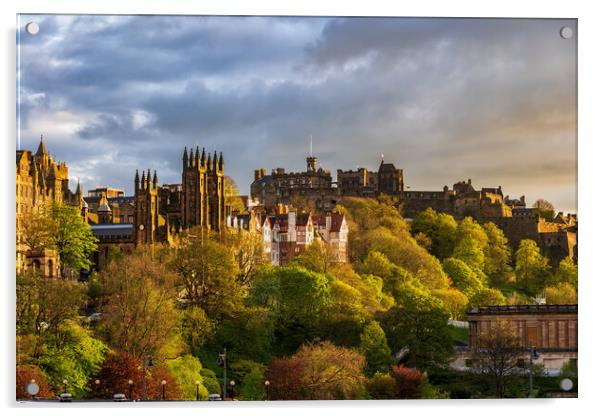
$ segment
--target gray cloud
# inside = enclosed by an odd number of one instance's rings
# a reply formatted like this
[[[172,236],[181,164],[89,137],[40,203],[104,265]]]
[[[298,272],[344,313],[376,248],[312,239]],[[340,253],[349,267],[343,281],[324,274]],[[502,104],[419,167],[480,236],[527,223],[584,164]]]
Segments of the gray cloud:
[[[227,171],[245,191],[256,167],[303,169],[309,134],[314,135],[314,150],[325,168],[376,167],[382,153],[404,171],[411,188],[437,189],[469,177],[482,186],[502,185],[512,195],[526,194],[531,201],[543,196],[565,211],[576,209],[576,40],[563,40],[558,33],[563,25],[577,26],[575,20],[497,19],[297,18],[29,16],[21,21],[40,20],[41,31],[37,37],[23,36],[21,48],[21,107],[23,148],[35,148],[40,133],[46,133],[49,148],[70,164],[73,173],[85,178],[85,188],[105,183],[130,189],[135,168],[157,168],[161,182],[179,182],[182,147],[198,145],[224,152]]]

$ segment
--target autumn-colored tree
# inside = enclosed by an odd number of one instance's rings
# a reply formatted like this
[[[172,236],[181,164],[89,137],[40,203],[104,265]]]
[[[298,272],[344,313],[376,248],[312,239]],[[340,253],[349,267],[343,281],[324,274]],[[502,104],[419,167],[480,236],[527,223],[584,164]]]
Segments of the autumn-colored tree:
[[[393,399],[397,399],[397,387],[395,379],[388,373],[381,373],[377,373],[371,378],[366,381],[366,388],[371,399],[380,400]]]
[[[111,346],[140,358],[146,355],[156,356],[165,345],[172,339],[179,323],[179,315],[175,305],[176,294],[174,285],[175,277],[155,256],[152,248],[139,248],[133,253],[122,260],[110,263],[100,275],[104,290],[107,295],[107,304],[102,308],[103,316],[98,331]]]
[[[302,362],[302,371],[300,375],[304,397],[311,400],[326,400],[339,399],[345,400],[362,398],[365,394],[363,369],[365,365],[365,360],[363,356],[354,350],[335,346],[330,341],[303,345],[293,357]]]
[[[499,321],[486,333],[480,335],[477,346],[473,353],[473,359],[475,363],[475,367],[479,369],[481,374],[494,380],[498,397],[504,397],[507,377],[517,371],[518,365],[518,359],[524,356],[524,352],[520,346],[520,340],[517,333],[513,329],[510,323],[506,321]]]
[[[21,214],[20,223],[22,227],[22,231],[23,241],[29,250],[35,251],[47,248],[51,249],[55,247],[54,238],[57,232],[57,224],[48,215],[44,215],[44,212],[32,212]]]
[[[105,360],[100,370],[90,381],[90,397],[95,398],[112,398],[115,393],[124,393],[128,399],[140,400],[142,397],[142,360],[132,355],[125,352],[116,352],[108,355]],[[172,375],[163,367],[147,367],[146,380],[146,396],[147,400],[160,400],[162,397],[162,380],[166,380],[165,389],[165,400],[175,400],[179,398],[179,388],[178,384]],[[100,383],[95,383],[97,379]],[[131,379],[132,384],[128,383]]]
[[[537,199],[532,206],[539,215],[543,218],[549,221],[553,220],[555,213],[555,208],[552,203],[544,199]]]
[[[236,212],[242,213],[246,212],[246,208],[243,200],[240,195],[238,186],[234,180],[234,179],[229,176],[224,176],[224,196],[226,204],[229,206],[232,212]]]
[[[16,399],[31,399],[31,396],[27,392],[26,388],[29,383],[34,382],[39,386],[39,391],[35,398],[50,398],[54,396],[52,389],[46,378],[45,374],[37,367],[32,365],[18,365],[16,368]]]
[[[301,360],[293,357],[284,357],[282,358],[274,358],[271,362],[264,375],[265,379],[270,382],[269,389],[269,396],[270,400],[303,400],[303,387],[300,376],[303,370],[303,364]]]
[[[391,373],[396,385],[396,398],[403,399],[419,399],[423,377],[422,373],[418,369],[405,367],[402,363],[391,368]]]
[[[125,352],[112,352],[106,356],[99,372],[92,377],[89,382],[90,398],[109,399],[116,393],[124,393],[128,399],[139,400],[141,397],[142,381],[142,360],[132,355]],[[130,380],[133,382],[131,385],[127,382]],[[132,394],[130,397],[130,388]]]

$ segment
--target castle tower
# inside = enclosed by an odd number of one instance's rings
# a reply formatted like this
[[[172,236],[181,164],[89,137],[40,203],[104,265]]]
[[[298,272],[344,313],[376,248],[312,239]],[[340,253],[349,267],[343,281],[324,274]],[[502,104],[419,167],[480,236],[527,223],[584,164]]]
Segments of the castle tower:
[[[146,176],[143,170],[140,186],[138,182],[138,172],[136,172],[135,181],[135,220],[136,244],[142,244],[152,243],[156,240],[158,227],[159,210],[158,191],[158,179],[155,171],[151,181],[150,168]]]

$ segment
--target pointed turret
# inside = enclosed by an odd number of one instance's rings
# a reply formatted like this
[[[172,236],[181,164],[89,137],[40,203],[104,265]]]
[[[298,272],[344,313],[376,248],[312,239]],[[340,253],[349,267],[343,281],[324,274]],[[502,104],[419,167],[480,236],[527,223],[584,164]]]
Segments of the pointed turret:
[[[144,170],[142,174],[141,185],[141,189],[144,190],[146,185],[145,174]]]
[[[158,180],[156,170],[154,171],[153,180],[153,186],[156,190],[158,187]]]
[[[220,152],[219,160],[218,164],[219,168],[219,170],[223,172],[224,168],[224,164],[222,152]]]
[[[214,151],[213,162],[213,171],[216,172],[217,172],[217,166],[218,160],[216,151]]]
[[[207,170],[211,170],[212,164],[212,162],[211,157],[210,152],[207,159]]]
[[[135,179],[135,191],[138,191],[140,186],[140,179],[138,170],[136,170]]]
[[[202,166],[201,165],[199,150],[199,149],[198,145],[196,148],[195,157],[195,165],[198,167]]]
[[[147,174],[146,181],[147,179],[146,189],[149,190],[151,189],[151,174],[150,169],[148,169]]]
[[[41,135],[40,138],[40,143],[35,155],[38,156],[47,156],[48,154],[43,141],[43,135]]]
[[[188,157],[187,148],[185,145],[185,147],[182,160],[183,160],[183,166],[185,169],[188,165]]]
[[[78,180],[75,195],[77,196],[77,200],[80,201],[82,196],[82,191],[79,179]]]
[[[206,167],[207,158],[206,157],[205,149],[204,146],[202,150],[201,161],[201,166]]]

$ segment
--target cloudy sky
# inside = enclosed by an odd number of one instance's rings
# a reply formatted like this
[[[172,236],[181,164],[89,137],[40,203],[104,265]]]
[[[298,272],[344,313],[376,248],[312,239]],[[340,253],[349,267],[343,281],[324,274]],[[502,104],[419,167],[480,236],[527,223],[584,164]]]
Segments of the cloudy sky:
[[[226,171],[246,194],[255,168],[304,170],[310,134],[320,165],[336,174],[336,169],[377,168],[381,155],[404,170],[405,183],[414,190],[434,190],[469,177],[477,187],[501,186],[512,198],[525,194],[529,204],[541,197],[550,200],[559,210],[576,211],[576,22],[572,20],[256,17],[20,16],[19,148],[36,150],[41,133],[54,158],[68,162],[72,181],[79,178],[86,190],[102,184],[119,187],[132,194],[135,169],[157,169],[160,183],[180,183],[182,148],[197,145],[224,153]],[[41,26],[37,36],[27,34],[23,27],[32,20]],[[572,26],[575,36],[565,40],[558,34],[563,26]]]

